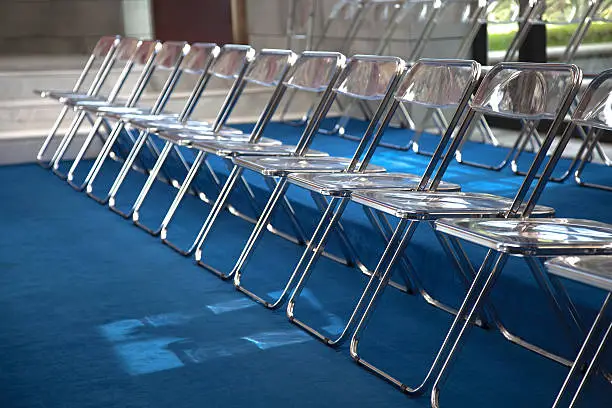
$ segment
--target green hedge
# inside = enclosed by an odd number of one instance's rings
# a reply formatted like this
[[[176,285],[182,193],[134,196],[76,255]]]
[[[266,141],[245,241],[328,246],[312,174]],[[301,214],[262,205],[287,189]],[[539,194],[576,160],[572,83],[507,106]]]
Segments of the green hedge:
[[[578,26],[574,25],[567,25],[565,26],[557,26],[547,27],[547,42],[548,46],[563,46],[567,44]],[[589,29],[582,43],[601,43],[612,42],[612,24],[608,23],[593,23]],[[489,50],[493,51],[506,50],[516,33],[501,33],[499,34],[489,34]]]

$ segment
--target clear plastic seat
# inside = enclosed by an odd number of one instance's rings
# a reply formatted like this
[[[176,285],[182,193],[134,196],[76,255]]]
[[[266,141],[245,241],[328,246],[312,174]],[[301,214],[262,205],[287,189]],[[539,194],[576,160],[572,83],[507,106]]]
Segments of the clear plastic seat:
[[[384,172],[386,173],[362,174],[347,173],[329,174],[291,174],[287,177],[291,183],[306,189],[311,190],[323,195],[344,196],[361,193],[365,190],[384,190],[395,189],[416,190],[419,186],[421,180],[420,176],[402,173]],[[442,182],[438,187],[439,190],[446,191],[458,191],[462,188],[457,184]],[[369,165],[367,170],[373,171]]]
[[[612,257],[604,255],[592,255],[588,256],[562,256],[554,258],[546,262],[547,267],[549,272],[561,277],[572,280],[610,292],[612,292]]]
[[[214,132],[209,129],[193,129],[189,131],[180,131],[164,132],[159,134],[160,138],[171,142],[181,146],[195,147],[199,146],[203,142],[210,142],[212,151],[216,149],[224,148],[229,149],[235,144],[248,144],[249,136],[241,133],[236,133],[234,129],[228,128],[224,128],[216,132]],[[263,149],[266,146],[274,146],[281,145],[281,142],[275,139],[267,138],[262,138],[258,144],[252,146],[259,146],[259,149]]]
[[[301,157],[290,156],[291,152],[291,151],[286,152],[288,157],[265,157],[260,156],[252,157],[237,157],[233,159],[234,164],[238,165],[266,176],[275,177],[287,176],[293,173],[325,173],[342,172],[346,170],[347,166],[351,164],[351,159],[347,158],[331,157]],[[368,167],[367,171],[374,172],[382,172],[386,170],[381,167],[372,165]]]
[[[471,219],[441,220],[437,222],[436,227],[438,231],[450,234],[456,237],[468,240],[496,251],[516,255],[547,257],[561,255],[612,253],[612,225],[594,221],[575,219],[555,218],[553,219],[540,219],[478,220]]]
[[[388,191],[384,192],[370,191],[356,191],[352,197],[352,201],[386,213],[398,218],[425,220],[434,220],[442,218],[463,217],[467,215],[474,218],[494,218],[503,217],[512,205],[513,200],[495,195],[483,193],[456,192],[448,193],[440,191],[424,193],[415,191]],[[552,207],[536,206],[533,215],[551,217],[556,213]]]

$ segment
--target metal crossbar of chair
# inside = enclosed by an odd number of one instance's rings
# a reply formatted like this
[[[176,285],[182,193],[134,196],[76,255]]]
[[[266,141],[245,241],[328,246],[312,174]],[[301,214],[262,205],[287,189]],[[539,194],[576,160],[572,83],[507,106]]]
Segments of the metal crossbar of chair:
[[[122,40],[120,36],[107,36],[100,38],[86,62],[71,91],[63,90],[59,91],[51,90],[35,90],[34,92],[42,97],[55,99],[62,103],[67,99],[86,99],[97,98],[99,92],[107,78],[115,61],[117,48]],[[49,131],[42,145],[37,154],[36,159],[39,164],[46,168],[51,168],[51,163],[45,160],[45,154],[61,125],[70,108],[67,104],[63,104],[58,116]],[[86,79],[91,76],[92,71],[96,71],[88,87],[86,87]],[[131,41],[131,39],[126,39],[125,41]]]
[[[515,219],[481,221],[477,220],[441,220],[436,223],[436,229],[445,234],[481,245],[488,249],[486,259],[491,261],[492,267],[482,264],[461,307],[461,320],[456,319],[452,326],[458,331],[449,343],[450,347],[438,376],[433,386],[432,399],[432,406],[436,407],[440,406],[440,392],[450,374],[452,365],[465,341],[470,329],[470,321],[476,311],[481,309],[489,300],[488,296],[503,269],[499,264],[511,256],[521,256],[533,263],[541,264],[541,259],[560,255],[577,256],[582,255],[611,254],[612,226],[592,221],[573,219],[539,219],[527,218],[531,213],[571,136],[575,126],[595,127],[601,129],[610,129],[612,125],[602,112],[609,104],[610,92],[612,80],[612,70],[607,70],[593,80],[583,95],[568,127],[543,170],[542,176],[530,191],[530,186],[522,188],[508,213],[508,218],[519,217]],[[584,355],[584,349],[578,341],[576,350],[580,350],[571,370],[570,375],[583,365],[581,360]],[[586,332],[574,308],[568,311],[576,321],[580,338],[584,338]],[[539,160],[543,161],[548,148],[545,144],[538,154]],[[538,169],[531,168],[528,176],[534,181]],[[550,275],[550,282],[558,288],[563,286]],[[565,115],[560,113],[555,122],[561,122]],[[564,297],[568,298],[567,292],[563,291]],[[592,336],[589,332],[587,340]]]

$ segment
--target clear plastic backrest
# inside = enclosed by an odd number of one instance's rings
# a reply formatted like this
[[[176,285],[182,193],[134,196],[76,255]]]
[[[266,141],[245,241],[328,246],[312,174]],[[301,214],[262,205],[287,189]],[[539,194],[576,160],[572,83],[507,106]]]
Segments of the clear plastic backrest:
[[[293,31],[296,33],[304,33],[308,31],[309,18],[315,7],[315,0],[295,0],[294,7],[292,18],[293,22]]]
[[[252,47],[244,45],[235,45],[226,45],[221,48],[219,55],[210,70],[211,74],[220,78],[231,79],[235,79],[237,78],[247,62],[252,61],[255,56],[255,51]]]
[[[433,108],[437,107],[442,108],[456,106],[466,97],[466,91],[480,77],[480,64],[471,60],[449,60],[421,59],[413,65],[404,78],[395,96],[397,100]]]
[[[92,55],[97,58],[102,58],[106,57],[111,50],[119,44],[121,40],[121,36],[104,36],[99,39],[94,48],[92,52]]]
[[[585,91],[576,110],[573,115],[572,120],[579,124],[605,129],[612,130],[612,70],[606,70],[593,79]]]
[[[162,46],[161,42],[154,40],[148,40],[146,41],[141,41],[139,46],[135,52],[131,57],[134,64],[142,66],[146,65],[152,56],[160,51]]]
[[[539,21],[548,24],[556,24],[556,25],[580,23],[584,14],[586,11],[588,0],[539,0],[543,9],[543,10],[538,17]]]
[[[403,0],[370,0],[368,5],[372,10],[371,17],[376,21],[385,21],[389,20],[392,16],[395,10],[403,7],[407,2]]]
[[[365,100],[382,100],[395,79],[404,71],[406,64],[401,58],[394,57],[358,55],[350,58],[345,69],[338,80],[338,84],[333,90],[339,94]]]
[[[263,49],[255,56],[255,60],[250,66],[245,76],[245,80],[262,86],[273,87],[279,84],[286,72],[287,68],[294,64],[298,56],[290,50]]]
[[[451,23],[455,24],[459,23],[466,24],[472,21],[472,19],[478,9],[485,6],[488,2],[485,0],[480,0],[476,1],[470,0],[447,0],[444,1],[437,19],[438,24],[443,23]]]
[[[332,19],[351,20],[355,17],[358,10],[361,7],[368,1],[366,0],[338,0],[334,5],[330,13],[329,18]]]
[[[124,38],[119,45],[117,49],[116,56],[116,60],[124,63],[128,61],[134,57],[135,52],[141,45],[142,41],[132,38]]]
[[[210,63],[219,53],[219,47],[213,43],[193,43],[188,53],[183,60],[182,67],[183,71],[190,74],[201,74],[208,68]]]
[[[485,22],[495,24],[501,24],[514,23],[519,21],[521,14],[519,0],[490,0],[487,9]]]
[[[163,43],[161,48],[154,63],[157,69],[166,70],[171,70],[175,68],[177,63],[190,51],[190,45],[186,42],[168,41]]]
[[[549,119],[555,118],[565,99],[577,81],[580,81],[581,75],[579,68],[575,65],[567,64],[511,63],[499,63],[488,72],[478,89],[474,98],[470,105],[474,110],[498,116],[530,120]]]
[[[343,54],[335,52],[306,51],[299,56],[288,76],[285,85],[290,88],[311,92],[323,92],[328,86],[338,68],[344,66],[346,58]]]
[[[607,22],[612,22],[612,0],[603,0],[599,6],[593,18],[594,21]]]

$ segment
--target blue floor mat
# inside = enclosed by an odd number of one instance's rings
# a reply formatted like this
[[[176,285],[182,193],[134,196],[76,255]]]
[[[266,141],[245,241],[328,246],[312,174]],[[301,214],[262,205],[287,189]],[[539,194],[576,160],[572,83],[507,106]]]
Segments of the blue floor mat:
[[[98,204],[34,164],[0,168],[3,233],[0,238],[0,393],[0,407],[244,407],[377,406],[428,407],[429,397],[410,398],[356,365],[350,358],[346,344],[335,350],[323,345],[287,321],[284,310],[267,311],[198,266]],[[446,407],[550,407],[568,370],[504,340],[497,332],[474,329],[441,396]],[[379,364],[412,385],[420,381],[451,320],[449,315],[426,304],[422,299],[389,288],[362,339],[362,357]],[[523,337],[570,356],[573,345],[521,260],[511,259],[492,296],[503,322]],[[364,274],[322,258],[296,308],[297,315],[334,335],[365,283]],[[424,224],[407,251],[426,288],[436,296],[456,306],[463,290],[432,234]],[[303,249],[268,233],[244,275],[245,285],[264,294],[275,294]],[[556,207],[559,216],[589,218],[612,223],[609,193],[566,183],[548,185],[540,203]],[[522,180],[507,169],[495,173],[452,163],[445,180],[462,184],[463,191],[486,191],[510,197]],[[205,255],[209,262],[226,267],[241,248],[253,225],[224,213]],[[371,268],[383,249],[359,207],[351,204],[342,220],[364,262]],[[187,243],[207,215],[208,206],[188,195],[170,231],[177,240]],[[380,148],[373,161],[391,170],[419,173],[428,157]],[[176,190],[157,182],[143,209],[143,222],[157,223]],[[604,294],[570,283],[568,289],[589,324]],[[288,194],[307,229],[312,229],[319,214],[306,192],[293,187]],[[612,388],[599,377],[591,381],[580,407],[608,407]],[[317,136],[313,148],[348,157],[356,143],[333,136]],[[120,192],[119,204],[128,205],[144,181],[144,175],[133,172]],[[289,143],[297,141],[300,129],[272,122],[266,133]],[[247,174],[262,205],[268,192],[260,177]],[[102,192],[119,166],[111,162],[96,184]],[[389,130],[385,141],[407,142],[406,130]],[[246,212],[251,211],[240,191],[231,201]],[[610,170],[600,165],[592,176],[605,183]],[[223,177],[228,170],[221,160],[212,160],[213,168]],[[481,259],[484,251],[475,247],[466,248],[474,261]],[[487,147],[476,143],[468,145],[472,152],[486,154]],[[357,133],[363,124],[354,121],[351,131]],[[206,178],[200,177],[200,184],[206,189]],[[339,251],[335,239],[329,248]],[[278,216],[278,226],[286,222]]]

